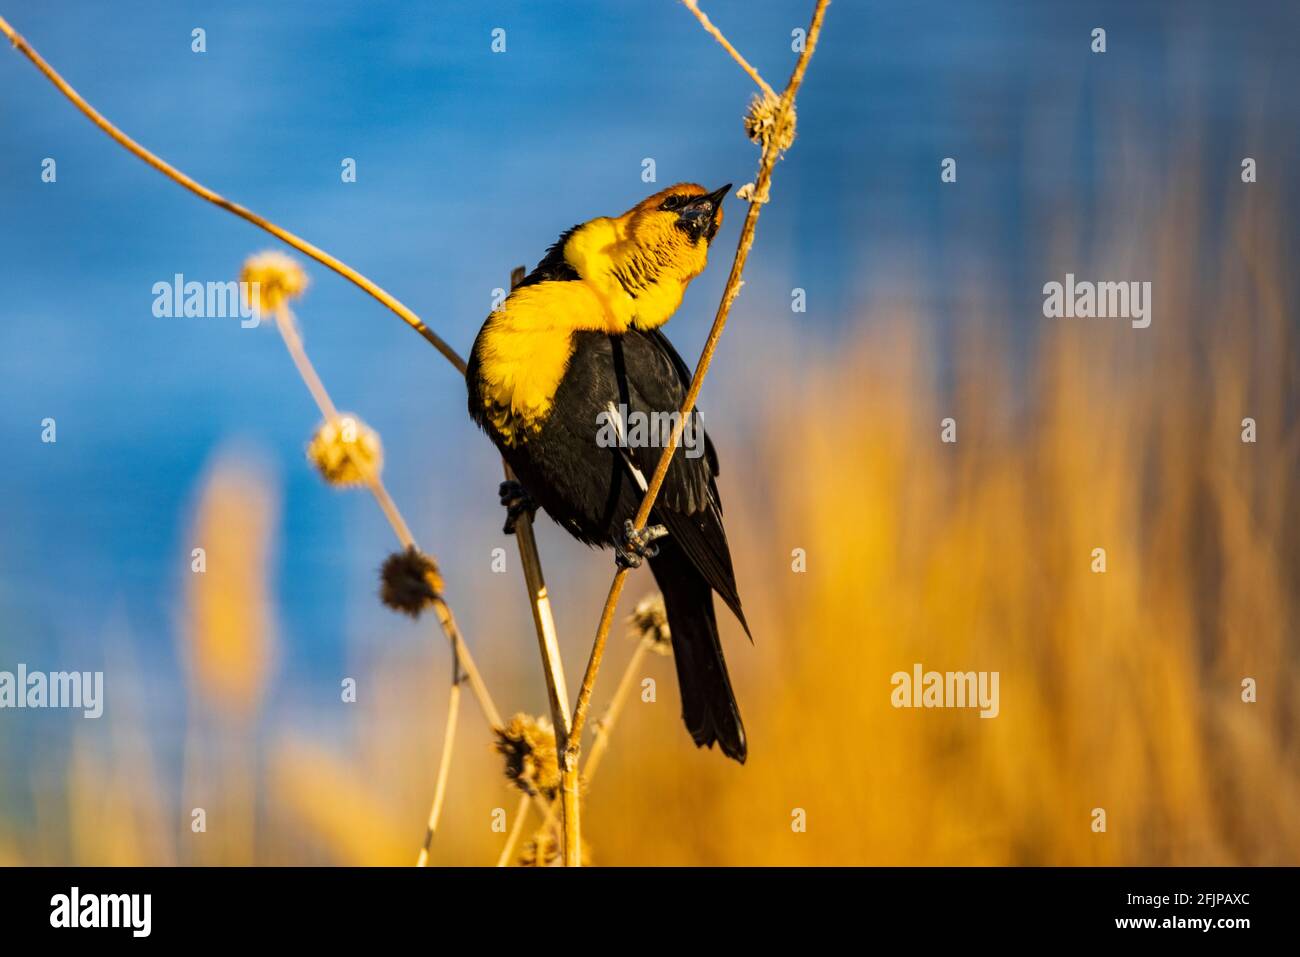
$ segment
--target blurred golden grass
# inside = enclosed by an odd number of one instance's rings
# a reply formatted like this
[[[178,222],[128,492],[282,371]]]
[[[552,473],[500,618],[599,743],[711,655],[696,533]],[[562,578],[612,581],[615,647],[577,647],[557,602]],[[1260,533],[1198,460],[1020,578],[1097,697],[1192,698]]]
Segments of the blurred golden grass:
[[[758,646],[728,655],[739,663],[762,662],[738,681],[753,739],[751,764],[742,770],[691,760],[678,748],[622,741],[603,786],[619,787],[591,804],[592,838],[605,860],[652,863],[856,864],[1225,864],[1300,863],[1300,738],[1297,734],[1300,438],[1296,425],[1297,315],[1272,207],[1264,200],[1240,210],[1213,276],[1192,274],[1200,233],[1179,205],[1162,212],[1155,324],[1149,337],[1121,322],[1058,323],[1043,337],[1031,388],[1019,404],[1007,384],[1013,371],[989,336],[995,316],[966,316],[953,397],[942,401],[916,315],[886,316],[833,358],[800,375],[801,398],[771,403],[763,474],[777,485],[759,496],[733,484],[727,508]],[[920,661],[928,668],[1001,671],[1002,715],[982,721],[971,712],[893,710],[889,676]],[[948,414],[959,419],[958,444],[939,444],[939,421]],[[1259,703],[1243,704],[1240,683],[1248,675],[1259,682]],[[1261,423],[1258,445],[1239,440],[1245,415]],[[792,547],[807,549],[808,573],[789,573]],[[791,809],[807,810],[808,833],[791,833]],[[1107,574],[1089,569],[1095,546],[1108,552]],[[1094,807],[1107,810],[1107,834],[1089,829]],[[1104,275],[1128,278],[1133,269],[1121,261]],[[761,541],[740,533],[773,522]]]
[[[948,389],[926,336],[933,318],[902,306],[876,312],[847,343],[797,369],[753,369],[748,382],[785,380],[789,387],[745,390],[747,402],[763,402],[759,431],[718,437],[731,463],[749,453],[759,467],[723,469],[727,516],[756,644],[750,649],[729,622],[728,648],[753,745],[745,768],[693,748],[680,728],[671,662],[645,656],[641,672],[658,682],[656,706],[631,696],[586,812],[584,834],[601,864],[1300,864],[1300,619],[1300,431],[1297,427],[1297,304],[1278,216],[1261,190],[1233,211],[1210,273],[1192,271],[1208,232],[1194,205],[1177,199],[1151,217],[1148,244],[1157,249],[1155,322],[1142,332],[1122,322],[1045,320],[1028,376],[1015,368],[993,308],[965,314]],[[279,716],[263,768],[251,757],[227,776],[231,742],[253,749],[252,737],[190,736],[187,757],[213,806],[262,807],[259,830],[211,826],[200,861],[409,864],[425,817],[446,689],[447,652],[432,644],[372,658],[355,720],[342,743],[305,730],[313,716]],[[194,695],[236,725],[256,711],[273,656],[265,577],[272,513],[265,480],[217,468],[198,509],[195,538],[208,548],[208,574],[188,580]],[[187,840],[189,793],[175,819],[140,810],[166,803],[166,785],[123,740],[149,735],[139,724],[114,735],[112,754],[76,748],[65,778],[69,839],[79,863],[168,862]],[[492,864],[506,837],[489,826],[494,807],[516,812],[485,726],[469,721],[432,862]],[[918,661],[935,670],[999,670],[1002,713],[986,721],[969,711],[893,710],[889,677]],[[0,854],[46,863],[56,843],[0,833]],[[1141,279],[1119,254],[1093,273]],[[940,418],[958,419],[957,445],[939,443]],[[1240,442],[1242,417],[1258,421],[1259,443]],[[1258,680],[1259,702],[1241,702],[1241,678]],[[791,572],[790,550],[806,549],[808,572]],[[1107,573],[1090,571],[1094,547],[1107,549]],[[1107,833],[1090,830],[1094,807],[1107,809]],[[1170,197],[1201,196],[1198,183],[1179,182]],[[807,811],[807,833],[791,831],[793,809]],[[1052,279],[1073,266],[1059,251]],[[570,603],[589,612],[589,594]]]
[[[214,710],[246,721],[255,712],[265,691],[274,657],[274,640],[269,593],[269,555],[275,532],[276,504],[265,476],[235,457],[218,460],[202,491],[191,536],[194,547],[204,549],[205,571],[185,576],[189,619],[184,646],[195,694]]]
[[[367,778],[319,744],[291,736],[279,744],[271,764],[271,787],[278,803],[298,820],[311,841],[322,844],[337,863],[358,865],[375,864],[410,864],[414,858],[413,847],[422,819],[418,816],[402,821],[382,795],[369,785]]]
[[[204,548],[204,572],[195,573],[193,564],[185,579],[188,616],[181,653],[189,668],[191,706],[187,728],[177,828],[185,863],[233,865],[252,861],[256,852],[259,775],[258,718],[277,654],[272,602],[272,557],[277,534],[278,502],[268,475],[252,460],[236,451],[219,452],[203,481],[190,538],[194,548]],[[201,808],[206,830],[195,834],[193,812]]]

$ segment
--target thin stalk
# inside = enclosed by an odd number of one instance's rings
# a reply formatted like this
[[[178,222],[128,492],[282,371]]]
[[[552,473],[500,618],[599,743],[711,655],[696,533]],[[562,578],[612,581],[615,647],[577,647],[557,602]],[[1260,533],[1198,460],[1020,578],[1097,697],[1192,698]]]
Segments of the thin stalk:
[[[602,717],[595,722],[592,744],[582,768],[581,780],[583,789],[588,787],[608,746],[611,734],[634,683],[635,677],[653,642],[649,639],[643,638],[638,642],[634,651],[627,664],[616,688],[615,693]]]
[[[425,325],[414,312],[373,281],[318,247],[243,206],[227,199],[169,164],[134,140],[108,120],[93,107],[17,33],[4,18],[0,16],[0,30],[20,53],[27,57],[80,112],[120,145],[171,180],[207,201],[257,226],[347,279],[392,310],[447,358],[463,375],[466,367],[463,359],[440,337]]]
[[[525,822],[531,799],[529,795],[524,794],[521,798],[516,811],[515,818],[508,835],[506,843],[502,850],[497,862],[496,867],[507,867],[512,858]]]
[[[388,491],[378,476],[373,476],[367,479],[367,486],[395,533],[404,548],[417,547],[412,534],[404,519]]]
[[[424,844],[418,856],[417,867],[426,867],[429,860],[432,842],[438,825],[448,783],[459,712],[461,678],[458,657],[453,650],[452,679],[449,695],[447,719],[445,723],[444,736],[437,774],[434,796],[428,820]]]
[[[325,419],[332,423],[340,419],[337,409],[304,348],[291,310],[282,302],[275,311],[276,327],[300,375]],[[470,651],[464,641],[450,608],[444,600],[438,599],[434,604],[441,628],[452,646],[454,655],[467,678],[484,714],[493,729],[504,726]],[[380,507],[403,548],[417,547],[409,528],[378,474],[368,476],[367,486]]]
[[[301,378],[308,389],[326,421],[333,423],[340,417],[324,385],[305,351],[295,318],[286,304],[280,303],[275,310],[275,317],[277,328]]]
[[[775,98],[776,93],[757,71],[738,51],[702,11],[695,0],[682,0],[683,5],[697,18],[701,25],[728,53],[743,69],[767,96]]]
[[[555,730],[558,753],[566,748],[571,720],[569,698],[553,613],[536,543],[531,516],[526,513],[517,517],[514,532],[518,546],[541,656],[553,726]],[[576,792],[561,794],[564,833],[579,827],[577,796]],[[525,267],[519,266],[512,270],[510,280],[512,291],[525,277]],[[507,481],[518,481],[512,470],[503,458],[504,473]],[[561,841],[561,847],[567,847],[567,842]]]
[[[634,519],[635,530],[645,527],[690,413],[695,405],[732,307],[741,287],[744,267],[752,245],[758,216],[769,195],[773,168],[782,150],[769,139],[763,147],[755,186],[724,291],[678,418]],[[567,747],[559,752],[562,791],[577,791],[581,736],[618,600],[625,584],[627,568],[619,568],[610,586],[576,704]],[[774,114],[777,128],[786,123],[818,39],[829,0],[817,0],[804,46]],[[579,852],[573,834],[566,833],[566,860]]]
[[[440,598],[434,601],[434,611],[438,617],[441,628],[452,644],[454,653],[458,659],[462,670],[489,725],[494,731],[505,725],[491,697],[482,676],[473,660],[449,606],[445,600]]]
[[[521,515],[514,526],[539,645],[547,687],[552,720],[558,734],[566,736],[571,722],[568,693],[558,645],[558,639],[548,592],[539,558],[531,519]],[[512,471],[506,466],[505,474],[508,480],[515,480]]]

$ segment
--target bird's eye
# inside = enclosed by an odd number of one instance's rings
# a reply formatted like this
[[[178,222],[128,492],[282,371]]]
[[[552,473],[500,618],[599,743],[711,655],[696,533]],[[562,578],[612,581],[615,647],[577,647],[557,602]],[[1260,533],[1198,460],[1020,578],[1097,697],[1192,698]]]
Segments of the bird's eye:
[[[671,195],[662,202],[660,209],[666,211],[670,211],[678,209],[683,205],[685,198],[679,195]]]

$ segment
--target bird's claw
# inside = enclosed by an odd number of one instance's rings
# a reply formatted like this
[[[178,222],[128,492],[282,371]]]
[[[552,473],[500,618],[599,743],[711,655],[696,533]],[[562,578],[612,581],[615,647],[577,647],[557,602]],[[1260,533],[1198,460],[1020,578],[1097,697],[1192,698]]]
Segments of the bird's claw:
[[[507,516],[503,529],[504,534],[514,534],[518,520],[526,515],[531,519],[537,509],[537,505],[522,484],[513,480],[508,480],[501,483],[499,487],[499,496],[502,506],[507,509]]]
[[[621,539],[615,543],[615,555],[616,563],[620,568],[631,569],[639,567],[644,558],[651,558],[658,554],[658,548],[653,542],[669,533],[664,525],[647,526],[638,531],[632,521],[628,520],[624,525],[624,530]]]

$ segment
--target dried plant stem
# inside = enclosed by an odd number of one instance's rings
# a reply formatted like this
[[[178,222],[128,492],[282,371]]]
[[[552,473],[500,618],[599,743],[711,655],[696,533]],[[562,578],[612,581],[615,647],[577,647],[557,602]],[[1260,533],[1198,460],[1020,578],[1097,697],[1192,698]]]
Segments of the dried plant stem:
[[[436,779],[435,792],[428,820],[424,844],[417,859],[417,867],[426,867],[428,862],[432,843],[438,824],[445,797],[450,770],[459,712],[461,675],[458,656],[453,649],[452,680],[449,693],[447,718],[445,724],[443,742]]]
[[[490,727],[494,730],[504,727],[504,722],[491,697],[482,676],[477,667],[461,634],[450,608],[444,599],[439,598],[434,604],[441,628],[450,641],[461,668]]]
[[[763,202],[751,201],[743,224],[737,249],[718,309],[686,396],[664,452],[661,456],[634,520],[635,529],[642,530],[646,525],[689,416],[695,405],[735,299],[740,291],[745,263],[752,246],[756,224]],[[627,569],[620,569],[614,578],[601,617],[596,639],[575,707],[572,734],[575,739],[580,735],[590,704],[591,691],[618,600],[626,578]],[[777,121],[787,116],[803,78],[807,62],[814,50],[828,0],[818,0],[808,34],[806,46],[797,63],[789,84],[781,97]],[[763,149],[754,195],[758,197],[768,196],[772,171],[780,151],[770,143]]]
[[[611,734],[634,683],[638,671],[653,643],[651,639],[643,638],[638,643],[618,683],[614,695],[601,718],[595,721],[593,738],[589,753],[582,767],[581,779],[583,790],[588,787],[608,746]]]
[[[497,861],[496,867],[505,867],[509,865],[522,832],[530,803],[530,796],[526,794],[521,797],[517,807],[515,817],[505,844]]]
[[[776,93],[721,32],[700,9],[696,0],[682,0],[683,5],[697,18],[702,26],[728,53],[743,69],[767,96],[775,98]]]
[[[425,339],[463,376],[467,368],[465,360],[445,341],[431,330],[410,308],[367,277],[320,248],[249,209],[227,199],[170,165],[126,134],[91,106],[4,18],[0,16],[0,31],[77,109],[118,144],[168,178],[207,201],[259,227],[347,279],[394,312]],[[532,529],[518,538],[534,613],[543,645],[559,648],[554,639],[554,625]],[[457,654],[481,708],[494,729],[502,726],[501,718],[445,602],[438,603],[440,621]],[[371,490],[402,545],[414,544],[412,535],[383,486],[371,485]],[[328,398],[322,387],[317,400]],[[566,717],[568,696],[563,696]],[[554,669],[552,673],[562,675],[562,669]]]
[[[502,728],[502,720],[458,628],[450,608],[444,599],[440,598],[433,602],[440,626],[453,648],[452,685],[449,694],[448,713],[434,796],[423,846],[417,861],[419,868],[427,865],[431,845],[445,796],[458,718],[462,667],[483,712],[492,728]],[[336,407],[306,352],[293,313],[282,303],[275,311],[276,326],[299,374],[326,420],[335,424],[340,418]],[[367,487],[384,514],[403,548],[418,547],[410,530],[377,471],[372,470],[367,477]]]
[[[637,531],[645,527],[690,413],[694,407],[742,281],[744,267],[752,244],[758,216],[769,195],[772,170],[782,150],[769,139],[764,143],[755,186],[740,236],[737,249],[717,312],[669,441],[660,459],[633,522]],[[581,734],[617,604],[627,578],[627,569],[620,567],[610,586],[576,704],[567,746],[559,752],[562,791],[577,790]],[[817,0],[808,31],[805,48],[800,55],[781,98],[774,117],[778,128],[786,123],[820,33],[828,0]],[[566,861],[577,856],[581,837],[566,830]]]
[[[537,547],[531,516],[525,513],[517,517],[514,528],[535,626],[548,694],[548,699],[558,750],[563,750],[567,743],[571,721],[568,692],[553,614]],[[578,807],[575,794],[561,796],[565,830],[578,827]],[[525,278],[526,268],[519,265],[511,271],[510,284],[512,290]],[[511,467],[503,460],[505,478],[509,481],[518,481]],[[568,846],[562,840],[561,847]]]
[[[96,110],[49,65],[4,18],[0,16],[0,30],[22,54],[28,58],[77,109],[114,140],[134,155],[173,181],[211,203],[265,230],[291,246],[352,282],[393,311],[443,354],[463,374],[466,367],[463,359],[440,337],[425,325],[414,312],[373,281],[321,249],[250,210],[223,197],[164,161],[120,130]]]
[[[538,555],[531,521],[525,515],[516,522],[515,533],[518,543],[543,663],[553,724],[559,734],[567,735],[571,721],[568,694],[558,644],[558,639],[549,597]],[[513,480],[513,476],[507,466],[506,477]]]
[[[286,305],[281,304],[275,311],[276,326],[301,378],[311,394],[325,420],[331,424],[337,424],[341,418],[329,394],[306,353],[293,314]],[[416,543],[408,526],[383,483],[377,471],[370,469],[367,473],[366,484],[394,531],[403,548],[415,547]]]
[[[576,753],[570,762],[563,757],[572,748],[576,748],[573,737],[566,735],[564,746],[557,751],[560,756],[561,774],[560,798],[562,810],[562,834],[563,864],[567,867],[582,867],[581,848],[580,793],[580,784],[577,772],[578,757]]]
[[[386,488],[376,475],[368,480],[367,485],[378,505],[404,548],[417,547],[413,537],[401,514]]]
[[[568,694],[552,611],[529,516],[523,515],[516,521],[515,530],[535,624],[543,666],[558,753],[562,753],[569,739],[571,720]],[[565,835],[580,828],[578,796],[575,780],[573,789],[562,788],[560,799],[562,814],[562,830]],[[513,474],[507,464],[506,477],[513,480]],[[561,847],[568,848],[567,841],[561,841]]]
[[[296,368],[325,419],[332,423],[340,417],[324,385],[306,354],[294,315],[286,305],[280,304],[275,310],[275,317],[277,328],[294,363]]]
[[[332,423],[339,420],[337,409],[304,349],[292,312],[282,303],[275,311],[276,327],[301,377],[326,420]],[[434,604],[441,628],[452,646],[454,658],[464,672],[485,716],[492,728],[502,728],[503,722],[469,650],[463,639],[450,608],[444,600],[439,599]],[[418,547],[409,528],[378,474],[368,477],[367,486],[383,512],[403,548]]]

